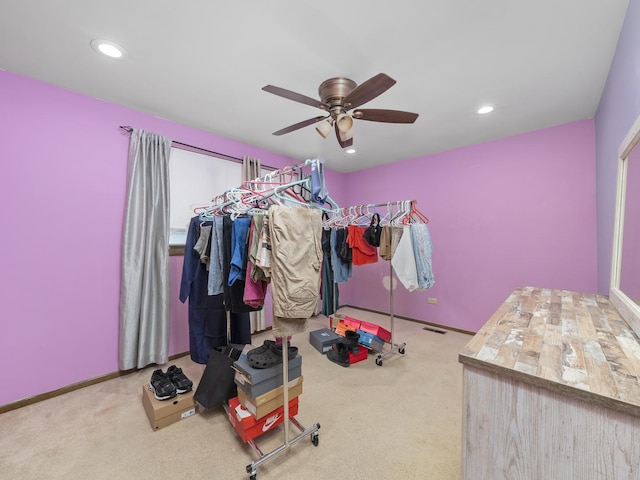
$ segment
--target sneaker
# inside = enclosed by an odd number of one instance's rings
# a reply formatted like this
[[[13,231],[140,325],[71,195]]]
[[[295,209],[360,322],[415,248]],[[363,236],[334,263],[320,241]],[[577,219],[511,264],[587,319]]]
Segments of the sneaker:
[[[166,375],[174,386],[178,394],[182,394],[191,391],[193,386],[193,382],[189,378],[185,376],[181,369],[173,365],[168,367]]]
[[[177,392],[175,387],[169,378],[167,374],[163,373],[161,369],[156,369],[153,373],[149,384],[150,390],[154,392],[154,395],[157,400],[167,400],[176,396]]]

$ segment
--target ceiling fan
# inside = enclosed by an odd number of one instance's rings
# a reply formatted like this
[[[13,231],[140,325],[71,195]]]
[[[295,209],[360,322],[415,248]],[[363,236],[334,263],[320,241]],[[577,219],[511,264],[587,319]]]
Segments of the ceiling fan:
[[[353,80],[343,77],[330,78],[321,83],[318,90],[320,101],[295,92],[271,85],[264,86],[262,90],[294,101],[312,106],[326,111],[327,115],[314,117],[289,126],[272,133],[279,136],[313,124],[318,123],[316,130],[324,139],[334,128],[339,145],[343,148],[353,145],[353,135],[352,131],[353,119],[390,123],[414,123],[419,114],[404,111],[381,109],[360,109],[359,107],[377,97],[394,85],[396,81],[383,73],[379,73],[358,86]]]

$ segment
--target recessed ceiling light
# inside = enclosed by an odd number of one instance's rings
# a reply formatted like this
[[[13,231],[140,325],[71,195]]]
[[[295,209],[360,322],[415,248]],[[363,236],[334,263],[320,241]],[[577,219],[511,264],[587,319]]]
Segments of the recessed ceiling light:
[[[477,113],[482,115],[483,114],[487,114],[493,111],[494,109],[494,107],[490,105],[487,105],[482,107],[477,110]]]
[[[91,47],[97,52],[103,55],[107,56],[111,58],[118,59],[122,58],[126,55],[126,51],[121,47],[113,42],[106,40],[99,39],[95,39],[91,41]]]
[[[353,154],[356,153],[356,149],[352,147],[345,149],[345,153],[349,154]]]

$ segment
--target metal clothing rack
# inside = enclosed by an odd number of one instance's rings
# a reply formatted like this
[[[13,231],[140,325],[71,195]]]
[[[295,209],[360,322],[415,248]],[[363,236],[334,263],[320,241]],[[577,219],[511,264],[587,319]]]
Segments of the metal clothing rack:
[[[320,427],[319,423],[313,424],[310,428],[306,428],[299,423],[295,418],[289,418],[289,398],[288,365],[288,340],[286,335],[282,336],[282,346],[283,356],[282,360],[283,372],[283,377],[284,425],[284,440],[282,444],[267,454],[263,453],[253,439],[247,442],[259,459],[247,464],[246,471],[250,476],[250,480],[256,480],[258,466],[286,450],[309,434],[314,447],[319,445],[319,435],[318,431]],[[295,437],[290,440],[290,427],[289,423],[293,424],[301,432]]]
[[[388,225],[396,221],[402,222],[405,218],[410,218],[412,214],[417,214],[420,220],[428,223],[428,219],[416,209],[416,200],[401,201],[360,205],[348,207],[343,207],[340,211],[341,214],[352,212],[360,217],[355,219],[365,218],[367,214],[380,213],[369,210],[381,207],[388,207],[387,215],[381,218],[381,225],[384,218]],[[392,263],[389,261],[390,284],[389,288],[390,294],[389,298],[390,306],[390,333],[391,335],[388,349],[383,348],[382,352],[379,352],[376,359],[376,365],[382,366],[384,358],[389,355],[396,354],[404,355],[405,351],[406,343],[394,343],[395,336],[394,329],[394,304],[393,291],[394,280]],[[392,210],[395,205],[399,211],[392,217]],[[335,299],[335,289],[337,285],[334,281],[334,301]],[[334,302],[334,312],[338,311]],[[387,219],[388,215],[392,218]]]
[[[214,215],[225,215],[229,214],[227,209],[235,204],[243,203],[242,214],[252,215],[253,209],[247,199],[253,202],[255,198],[248,187],[252,185],[270,185],[267,189],[257,191],[259,199],[263,201],[273,196],[280,198],[279,194],[289,188],[309,184],[310,178],[295,180],[290,174],[300,172],[306,166],[310,166],[314,160],[308,160],[304,163],[286,167],[268,174],[252,181],[243,182],[242,187],[225,192],[213,199],[213,205],[200,213],[201,218],[210,219]],[[289,346],[287,335],[285,333],[282,337],[282,359],[284,434],[283,444],[264,455],[253,438],[247,442],[258,458],[246,466],[246,471],[250,476],[250,480],[256,480],[258,466],[279,454],[284,452],[309,434],[314,447],[319,445],[319,423],[315,423],[307,429],[294,418],[289,418],[288,350]],[[290,181],[274,188],[275,180],[287,175]],[[296,437],[290,439],[290,424],[294,425],[300,432]],[[317,208],[323,208],[309,203],[306,207]],[[229,414],[227,405],[224,405],[225,411]],[[336,204],[329,198],[330,202]]]
[[[395,335],[394,332],[394,314],[393,285],[394,281],[393,272],[391,261],[389,261],[390,283],[390,334],[391,332],[390,341],[390,347],[388,350],[384,350],[377,355],[376,362],[377,366],[382,366],[384,357],[395,353],[403,355],[405,354],[406,343],[396,344],[394,342]]]

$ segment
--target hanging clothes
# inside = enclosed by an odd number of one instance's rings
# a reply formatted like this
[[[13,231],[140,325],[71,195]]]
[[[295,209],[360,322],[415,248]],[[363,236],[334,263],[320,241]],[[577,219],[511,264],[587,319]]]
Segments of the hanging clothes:
[[[311,180],[312,200],[319,204],[324,204],[328,195],[328,191],[325,184],[324,171],[324,159],[316,159],[318,158],[312,160]]]
[[[412,224],[410,228],[416,266],[417,280],[419,289],[427,289],[433,286],[435,282],[433,274],[431,256],[433,249],[427,225],[420,223]]]
[[[223,301],[223,295],[209,296],[207,286],[209,277],[205,264],[201,262],[200,255],[194,248],[201,235],[201,226],[211,225],[211,222],[204,222],[197,216],[190,220],[185,247],[184,259],[179,296],[180,301],[184,303],[188,300],[188,315],[190,354],[192,360],[197,363],[206,364],[210,353],[214,347],[227,345],[226,332],[227,317]],[[220,336],[219,329],[220,324],[224,326],[224,335]]]
[[[405,288],[410,291],[414,291],[419,287],[417,275],[415,256],[410,232],[411,226],[405,225],[403,228],[403,232],[396,250],[391,261],[394,270],[398,278]]]
[[[243,298],[244,303],[253,307],[261,307],[264,305],[267,289],[267,282],[263,280],[254,281],[251,274],[253,268],[252,255],[248,251],[247,263],[245,275],[245,288]],[[253,239],[258,236],[256,233],[256,223],[251,223],[249,231],[249,237],[248,239],[249,249],[250,251],[253,244],[254,244]]]
[[[374,263],[378,262],[378,254],[377,247],[371,245],[365,240],[364,235],[365,227],[354,225],[350,225],[348,228],[347,242],[352,250],[352,263],[356,266]]]
[[[332,268],[331,243],[331,237],[332,229],[327,228],[323,228],[322,235],[322,239],[323,259],[321,291],[322,305],[322,309],[321,313],[326,316],[329,316],[335,313],[336,307],[338,304],[338,287],[334,283],[334,273]]]
[[[269,219],[272,253],[272,277],[273,325],[280,336],[288,336],[306,330],[306,320],[315,313],[320,287],[320,273],[323,255],[322,250],[322,211],[314,209],[290,208],[274,205],[269,208]]]
[[[344,260],[340,257],[338,253],[342,247],[342,245],[346,243],[346,229],[342,228],[331,228],[330,238],[331,254],[331,266],[333,270],[334,278],[335,283],[344,283],[348,281],[348,279],[352,277],[352,263]]]
[[[269,282],[270,278],[266,274],[264,270],[257,264],[259,258],[259,254],[261,246],[261,237],[264,226],[264,219],[265,215],[260,214],[252,216],[252,221],[249,245],[249,259],[248,268],[251,278],[254,282],[261,281]]]
[[[223,293],[223,285],[224,281],[223,276],[223,263],[224,259],[223,250],[223,221],[222,217],[214,217],[211,233],[210,246],[210,259],[208,283],[208,295],[217,295]]]
[[[248,254],[248,233],[251,222],[250,217],[239,217],[232,222],[231,245],[231,253],[230,270],[228,278],[228,285],[232,286],[237,279],[244,279],[246,276],[246,269]]]

